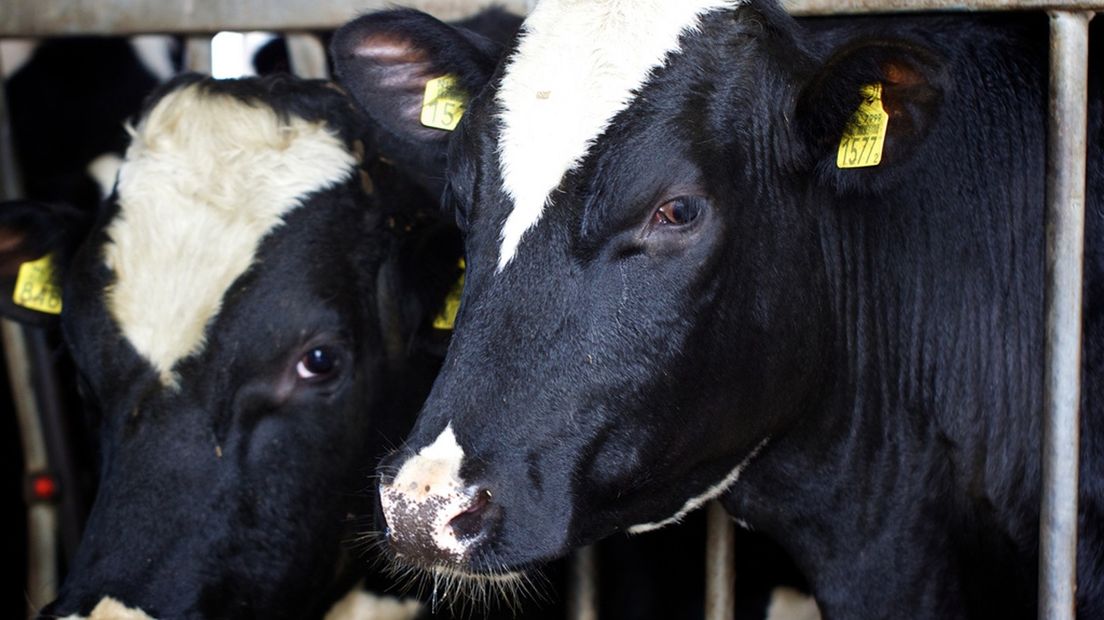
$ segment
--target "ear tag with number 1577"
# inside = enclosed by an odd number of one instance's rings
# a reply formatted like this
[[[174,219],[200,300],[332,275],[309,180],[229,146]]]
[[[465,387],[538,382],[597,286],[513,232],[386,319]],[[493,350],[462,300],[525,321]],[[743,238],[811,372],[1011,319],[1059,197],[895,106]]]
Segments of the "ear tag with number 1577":
[[[837,154],[837,167],[841,169],[877,166],[881,160],[889,117],[882,104],[882,84],[877,83],[864,85],[861,90],[863,98],[859,107],[849,120],[844,130]]]

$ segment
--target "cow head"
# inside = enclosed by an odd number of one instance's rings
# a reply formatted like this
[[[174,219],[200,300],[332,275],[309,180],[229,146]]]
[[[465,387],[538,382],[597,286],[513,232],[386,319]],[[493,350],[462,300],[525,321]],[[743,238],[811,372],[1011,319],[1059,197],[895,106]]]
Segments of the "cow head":
[[[830,374],[831,306],[819,240],[821,215],[807,198],[815,192],[845,193],[854,179],[831,167],[843,128],[860,103],[863,83],[883,82],[885,105],[898,116],[873,183],[892,184],[938,101],[923,54],[898,46],[867,42],[831,55],[799,41],[797,26],[775,6],[711,0],[638,3],[615,0],[587,3],[545,0],[524,23],[518,45],[493,75],[471,84],[482,57],[466,38],[429,18],[395,13],[364,17],[347,25],[334,41],[343,83],[395,134],[448,152],[448,199],[466,236],[467,278],[457,326],[443,369],[406,445],[382,463],[380,493],[390,541],[400,559],[429,568],[483,574],[513,572],[621,530],[641,531],[672,522],[727,489],[816,403]],[[443,74],[457,74],[474,96],[458,129],[448,138],[417,126],[419,84]],[[363,87],[364,80],[386,74],[385,87]]]
[[[410,292],[399,254],[418,254],[390,231],[422,226],[411,214],[423,207],[431,214],[437,202],[407,191],[402,208],[388,215],[369,192],[374,180],[378,198],[400,186],[385,174],[370,179],[365,169],[383,164],[363,156],[366,124],[345,95],[331,85],[282,77],[224,82],[185,75],[156,92],[137,122],[113,194],[87,234],[51,234],[69,229],[65,211],[29,204],[8,204],[0,214],[5,268],[50,251],[64,273],[62,326],[97,437],[100,466],[98,491],[87,528],[58,600],[42,612],[47,615],[86,614],[109,599],[159,618],[238,617],[296,618],[319,614],[353,584],[362,562],[345,554],[367,526],[353,517],[373,512],[369,481],[376,456],[407,427],[420,400],[409,393],[427,389],[434,370],[428,362],[421,375],[400,378],[415,324],[438,308],[422,306],[422,300],[444,296],[444,291]],[[439,236],[434,249],[446,271],[457,267],[458,243]],[[84,240],[76,254],[68,249],[77,238]]]

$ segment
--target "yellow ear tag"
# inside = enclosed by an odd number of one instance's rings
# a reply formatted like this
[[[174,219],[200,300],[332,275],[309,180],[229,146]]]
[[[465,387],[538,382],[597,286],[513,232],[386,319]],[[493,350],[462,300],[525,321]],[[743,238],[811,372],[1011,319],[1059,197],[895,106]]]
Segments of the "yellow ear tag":
[[[52,314],[60,314],[62,307],[61,288],[55,284],[53,279],[54,267],[52,260],[52,255],[48,254],[39,259],[21,264],[18,274],[13,295],[13,301],[17,305],[40,312]]]
[[[878,83],[864,85],[861,90],[863,100],[844,130],[837,154],[837,167],[841,169],[877,166],[881,160],[889,117],[882,104],[882,85]]]
[[[459,123],[464,112],[468,97],[459,84],[455,76],[447,75],[427,81],[426,85],[420,119],[425,126],[449,131],[453,131]]]
[[[464,273],[466,266],[464,259],[460,259],[459,266],[461,270],[461,274],[446,297],[443,307],[433,321],[433,328],[443,330],[452,330],[454,326],[460,304],[460,300],[463,289],[464,281]]]

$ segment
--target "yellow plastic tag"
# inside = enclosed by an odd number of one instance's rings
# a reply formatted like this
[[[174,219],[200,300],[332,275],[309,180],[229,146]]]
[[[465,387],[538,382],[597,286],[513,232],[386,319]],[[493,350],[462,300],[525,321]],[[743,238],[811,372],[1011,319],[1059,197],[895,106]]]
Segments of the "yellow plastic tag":
[[[889,117],[882,104],[882,85],[878,83],[864,85],[861,90],[864,100],[848,122],[842,136],[837,155],[837,167],[842,169],[877,166],[881,160]]]
[[[426,126],[450,131],[454,130],[460,121],[464,111],[468,97],[454,76],[448,75],[427,81],[420,118],[422,124]]]
[[[461,270],[461,274],[446,297],[443,308],[435,318],[433,322],[433,328],[443,330],[452,330],[454,326],[460,304],[460,300],[463,289],[464,281],[464,272],[466,265],[464,259],[460,259],[459,266]]]
[[[40,312],[52,314],[60,314],[62,307],[61,288],[55,284],[53,279],[54,267],[52,260],[52,255],[48,254],[37,260],[21,264],[18,274],[13,295],[13,301],[17,305]]]

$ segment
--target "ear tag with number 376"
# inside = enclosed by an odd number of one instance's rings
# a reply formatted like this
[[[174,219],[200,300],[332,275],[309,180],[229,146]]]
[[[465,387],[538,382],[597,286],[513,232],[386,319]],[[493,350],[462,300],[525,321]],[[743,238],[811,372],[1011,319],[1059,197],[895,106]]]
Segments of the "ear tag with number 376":
[[[51,314],[60,314],[62,307],[61,289],[55,284],[53,259],[52,255],[48,254],[37,260],[22,263],[19,269],[13,295],[13,300],[16,305],[40,312]]]
[[[861,93],[863,97],[859,107],[849,120],[844,130],[837,154],[837,167],[841,169],[877,166],[881,160],[889,117],[882,104],[882,84],[876,83],[862,86]]]
[[[455,76],[447,75],[427,81],[420,116],[421,123],[425,126],[449,131],[453,131],[460,121],[468,98]]]

